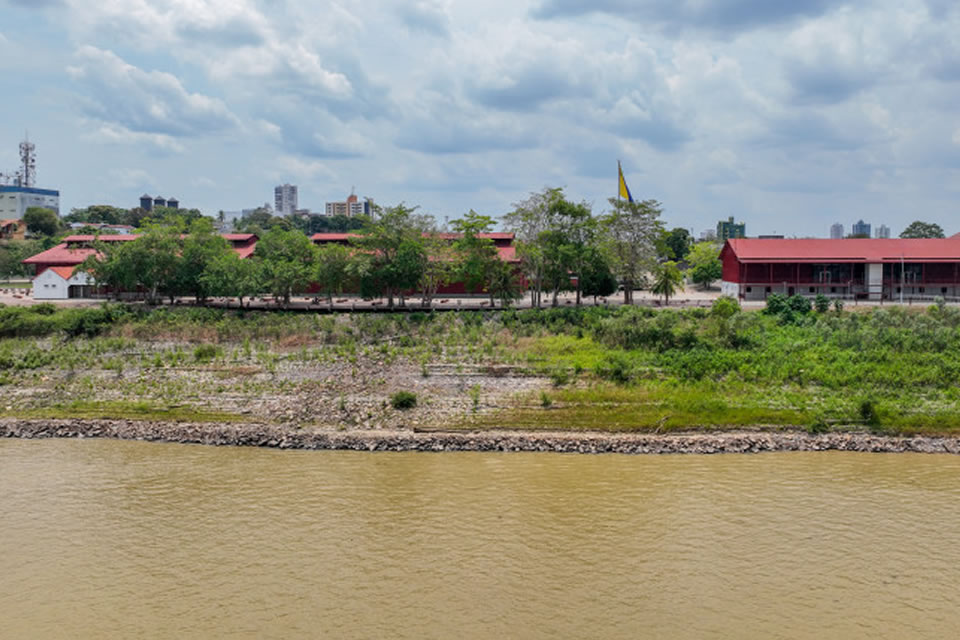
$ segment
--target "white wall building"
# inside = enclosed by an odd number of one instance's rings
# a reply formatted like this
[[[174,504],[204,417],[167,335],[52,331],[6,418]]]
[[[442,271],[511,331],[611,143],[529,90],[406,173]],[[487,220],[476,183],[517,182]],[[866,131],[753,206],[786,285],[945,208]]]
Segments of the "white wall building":
[[[275,209],[277,215],[286,216],[293,215],[298,208],[298,189],[296,185],[286,184],[275,187]]]
[[[0,219],[21,219],[28,207],[41,207],[54,210],[59,216],[59,191],[46,189],[40,189],[31,187],[7,186],[0,185]]]
[[[53,266],[47,268],[33,279],[33,298],[39,300],[61,300],[71,298],[89,297],[89,289],[94,283],[86,272],[77,272],[76,267],[66,266]]]
[[[843,224],[838,222],[831,225],[830,230],[830,239],[842,239],[844,236],[844,228]]]

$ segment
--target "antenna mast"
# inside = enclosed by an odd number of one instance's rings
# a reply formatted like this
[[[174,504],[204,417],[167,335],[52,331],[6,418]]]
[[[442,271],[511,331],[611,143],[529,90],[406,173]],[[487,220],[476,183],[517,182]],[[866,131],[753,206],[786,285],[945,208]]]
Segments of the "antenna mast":
[[[33,187],[36,180],[36,162],[35,145],[30,142],[27,133],[23,142],[19,144],[21,162],[22,166],[19,172],[20,176],[20,186],[27,187]]]

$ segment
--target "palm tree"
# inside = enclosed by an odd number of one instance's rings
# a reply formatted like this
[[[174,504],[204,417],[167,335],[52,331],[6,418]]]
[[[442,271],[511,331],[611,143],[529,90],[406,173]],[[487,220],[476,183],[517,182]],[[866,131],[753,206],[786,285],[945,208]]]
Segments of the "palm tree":
[[[665,304],[669,304],[669,299],[683,283],[683,276],[679,269],[674,261],[667,261],[657,266],[655,270],[653,286],[651,290],[655,294],[664,296]]]

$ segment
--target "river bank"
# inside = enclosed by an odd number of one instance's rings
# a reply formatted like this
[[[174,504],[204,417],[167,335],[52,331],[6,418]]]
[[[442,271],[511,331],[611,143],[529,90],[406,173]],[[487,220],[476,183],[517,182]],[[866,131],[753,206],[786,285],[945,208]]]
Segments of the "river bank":
[[[742,430],[710,433],[628,434],[552,432],[538,433],[511,431],[437,432],[355,430],[351,431],[308,430],[265,424],[178,423],[128,420],[38,420],[0,419],[0,437],[30,439],[55,438],[100,438],[225,446],[240,446],[311,450],[402,451],[441,452],[447,451],[542,452],[594,454],[702,454],[804,451],[836,451],[890,453],[939,453],[960,454],[960,437],[897,437],[858,432],[815,434],[798,431]]]

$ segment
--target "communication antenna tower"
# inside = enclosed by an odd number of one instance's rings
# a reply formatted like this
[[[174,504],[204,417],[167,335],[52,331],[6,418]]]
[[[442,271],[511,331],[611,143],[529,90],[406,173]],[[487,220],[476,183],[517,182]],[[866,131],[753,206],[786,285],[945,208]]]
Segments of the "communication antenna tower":
[[[24,140],[19,146],[22,167],[18,173],[20,174],[20,186],[27,187],[33,187],[36,179],[36,162],[35,145],[30,142],[27,134]]]

